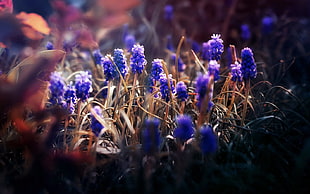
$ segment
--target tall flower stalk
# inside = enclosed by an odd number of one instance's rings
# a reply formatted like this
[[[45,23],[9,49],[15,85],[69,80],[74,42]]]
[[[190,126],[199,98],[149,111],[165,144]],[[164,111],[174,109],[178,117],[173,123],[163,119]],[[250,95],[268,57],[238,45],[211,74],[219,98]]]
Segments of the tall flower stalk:
[[[248,102],[249,95],[250,89],[250,80],[256,77],[257,73],[256,69],[256,65],[254,59],[252,50],[249,48],[243,48],[241,52],[241,61],[242,59],[241,66],[241,70],[242,74],[245,84],[245,99],[243,105],[242,117],[241,124],[244,125],[244,120],[245,120]]]

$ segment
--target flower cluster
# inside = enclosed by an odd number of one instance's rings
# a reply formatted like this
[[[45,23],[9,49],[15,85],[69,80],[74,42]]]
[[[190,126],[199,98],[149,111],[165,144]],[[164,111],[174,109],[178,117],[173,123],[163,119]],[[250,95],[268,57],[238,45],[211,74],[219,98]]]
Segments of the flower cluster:
[[[241,64],[237,61],[234,63],[232,63],[230,67],[231,67],[231,73],[232,77],[231,80],[235,82],[237,81],[241,82],[242,80]]]
[[[252,50],[249,48],[243,48],[241,52],[241,61],[242,59],[241,65],[241,69],[242,75],[245,80],[248,79],[252,79],[256,77],[257,73],[256,69],[256,65],[254,59]]]
[[[180,57],[178,57],[177,66],[178,64],[178,72],[183,72],[185,68],[185,64],[184,63]],[[176,63],[176,54],[172,54],[171,57],[171,61],[172,65],[175,65]]]
[[[208,73],[204,74],[202,74],[197,77],[196,80],[196,84],[197,102],[198,100],[197,105],[199,109],[200,109],[203,104],[206,103],[207,107],[207,111],[210,111],[213,105],[213,102],[211,101],[213,93],[213,91],[209,87],[210,77]],[[205,102],[203,101],[207,99],[208,99],[208,102]]]
[[[82,99],[80,100],[84,101],[89,98],[90,94],[90,93],[92,90],[92,83],[91,78],[92,76],[88,73],[90,72],[85,71],[78,74],[75,77],[75,84],[76,94],[77,98]]]
[[[49,87],[51,95],[50,96],[50,102],[54,105],[61,105],[63,102],[63,98],[65,91],[65,89],[66,85],[64,80],[60,72],[52,72],[50,78],[50,85]]]
[[[90,127],[91,127],[93,133],[98,137],[101,131],[104,127],[97,119],[98,118],[103,118],[102,111],[102,109],[98,106],[94,106],[92,109],[91,119],[91,123]]]
[[[136,40],[134,36],[130,34],[127,34],[124,39],[125,48],[128,50],[131,50],[135,44],[136,42]]]
[[[169,90],[168,82],[166,74],[162,73],[161,75],[160,73],[160,78],[159,80],[160,84],[160,88],[161,98],[165,100],[167,103],[170,99],[170,92],[174,92],[174,88],[172,79],[172,75],[170,73],[168,76],[170,83],[170,87],[171,87]]]
[[[64,99],[66,103],[66,107],[70,114],[72,114],[74,112],[75,108],[74,109],[76,102],[76,92],[73,86],[71,85],[69,85],[66,90],[64,94]]]
[[[163,71],[162,62],[161,64],[161,59],[154,59],[152,63],[151,73],[150,75],[153,80],[159,81],[160,77],[160,75]]]
[[[127,71],[127,65],[126,60],[123,49],[114,49],[114,53],[113,60],[119,71],[123,78],[124,77],[125,77],[127,73],[128,69]]]
[[[46,44],[46,49],[49,50],[53,50],[54,48],[54,46],[52,42],[48,41]]]
[[[180,99],[181,101],[185,101],[188,97],[187,87],[183,81],[179,81],[176,85],[176,91],[177,99]]]
[[[224,48],[223,41],[220,37],[222,36],[218,34],[214,34],[210,37],[213,38],[207,42],[203,43],[202,54],[203,61],[204,60],[208,60],[208,61],[212,60],[216,60],[216,61],[220,60],[221,56],[221,55],[224,51]]]
[[[93,53],[94,60],[95,64],[100,65],[102,65],[103,59],[103,57],[100,51],[101,50],[95,50]]]
[[[135,75],[135,73],[141,74],[142,73],[144,68],[146,64],[146,61],[144,53],[144,47],[141,45],[136,44],[136,45],[133,46],[132,51],[132,55],[130,59],[132,71]]]
[[[205,125],[201,127],[199,131],[200,137],[200,148],[203,154],[206,154],[204,155],[210,154],[216,152],[217,148],[217,139],[214,133],[213,132],[212,127],[209,125]]]
[[[194,128],[191,117],[187,115],[179,115],[176,119],[177,127],[174,131],[173,136],[181,141],[181,142],[185,142],[193,136],[194,132]]]
[[[241,26],[241,38],[246,41],[250,39],[251,37],[251,33],[249,25],[245,24],[244,24],[242,25]]]
[[[111,60],[112,59],[111,55],[108,55],[104,57],[102,61],[103,68],[105,77],[107,81],[110,80],[112,80],[119,76],[117,71],[116,67]]]
[[[220,76],[219,75],[220,64],[215,60],[211,60],[209,63],[208,70],[209,74],[214,76],[214,81],[215,81],[219,80]]]
[[[158,150],[160,143],[160,135],[159,128],[160,122],[158,119],[154,118],[148,118],[150,119],[146,119],[144,125],[142,132],[142,147],[145,153],[150,154],[154,153],[154,152],[158,151]]]
[[[173,19],[173,9],[174,9],[172,5],[166,5],[164,8],[164,14],[165,12],[164,16],[165,20],[170,21]]]

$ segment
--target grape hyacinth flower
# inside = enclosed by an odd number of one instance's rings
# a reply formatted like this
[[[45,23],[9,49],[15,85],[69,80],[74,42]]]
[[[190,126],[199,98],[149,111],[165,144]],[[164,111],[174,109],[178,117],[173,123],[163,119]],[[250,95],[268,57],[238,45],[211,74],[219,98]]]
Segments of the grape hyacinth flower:
[[[63,99],[65,91],[65,82],[63,77],[62,77],[60,72],[55,72],[57,71],[53,72],[52,71],[50,78],[50,84],[49,88],[50,92],[50,97],[49,101],[54,105],[60,105],[63,103]]]
[[[146,64],[146,61],[144,53],[144,47],[141,45],[137,44],[133,46],[132,51],[132,57],[130,59],[132,71],[135,75],[135,73],[141,74],[142,73],[144,68]]]
[[[237,81],[241,82],[242,80],[242,76],[241,65],[237,60],[235,63],[231,64],[231,73],[232,77],[231,80],[235,82]]]
[[[130,34],[127,34],[124,39],[125,48],[129,51],[132,50],[133,46],[136,44],[136,40],[134,36]]]
[[[269,16],[266,16],[262,18],[262,34],[264,35],[268,35],[273,31],[274,21],[273,17]]]
[[[174,12],[173,8],[174,9],[172,5],[166,5],[164,8],[164,16],[165,20],[170,21],[172,21],[173,17],[173,10]]]
[[[74,113],[75,109],[74,106],[75,108],[76,100],[76,92],[73,86],[72,85],[68,85],[66,90],[64,94],[64,99],[66,103],[66,107],[70,114]]]
[[[123,49],[114,49],[114,55],[113,60],[117,67],[119,71],[123,78],[126,76],[127,72],[127,65],[126,60]]]
[[[200,137],[200,148],[203,154],[206,155],[208,154],[215,153],[217,149],[217,139],[214,133],[213,132],[212,127],[209,125],[205,125],[201,127],[199,131]]]
[[[52,42],[48,41],[46,44],[46,49],[49,50],[53,50],[54,48],[54,46]]]
[[[242,75],[244,79],[252,79],[256,77],[257,73],[256,69],[256,65],[254,59],[252,50],[249,48],[243,48],[241,52],[241,61],[242,59],[241,65],[241,69]]]
[[[178,66],[178,72],[184,72],[185,66],[185,65],[181,58],[180,57],[179,55],[177,64]],[[174,52],[171,56],[172,65],[175,65],[176,61],[176,55]]]
[[[171,35],[167,35],[166,39],[167,37],[167,42],[166,47],[169,51],[174,52],[174,50],[175,50],[173,45],[172,36]]]
[[[103,58],[102,63],[105,77],[107,81],[112,80],[118,77],[119,75],[117,71],[116,67],[110,59],[112,59],[112,56],[111,55],[107,55]]]
[[[159,59],[154,59],[152,63],[152,66],[150,75],[153,80],[159,81],[160,77],[160,74],[163,73],[163,67],[161,61],[163,60]]]
[[[188,97],[187,87],[183,81],[179,81],[176,85],[176,91],[177,99],[180,99],[181,101],[185,101]]]
[[[202,45],[202,59],[204,60],[208,60],[208,61],[212,60],[216,60],[216,61],[220,60],[221,56],[221,55],[224,51],[224,48],[223,41],[220,37],[222,36],[218,34],[214,34],[211,36],[211,40],[210,40]]]
[[[160,143],[160,134],[159,129],[160,121],[156,118],[148,118],[150,119],[146,119],[144,125],[142,132],[142,147],[145,153],[150,154],[154,153],[154,152],[158,151],[158,150]]]
[[[90,72],[85,71],[78,74],[75,77],[75,84],[76,94],[77,98],[82,100],[83,101],[84,101],[89,98],[90,94],[90,93],[92,90],[92,83],[91,78],[92,76],[88,73]]]
[[[220,64],[215,60],[211,60],[209,63],[208,70],[209,71],[209,75],[213,75],[214,77],[214,81],[215,81],[219,80],[220,76],[219,75]]]
[[[91,114],[91,121],[90,128],[91,128],[93,133],[98,137],[101,131],[104,127],[96,118],[96,116],[100,118],[103,118],[102,111],[102,109],[98,106],[94,106],[92,109],[93,112]]]
[[[94,61],[96,65],[102,65],[103,60],[103,56],[100,51],[99,49],[98,49],[93,52]]]
[[[176,119],[177,126],[173,133],[173,136],[178,139],[182,142],[186,142],[188,140],[193,136],[194,132],[194,128],[192,120],[190,116],[188,115],[179,115]]]
[[[249,25],[245,24],[244,24],[242,25],[241,26],[241,38],[246,41],[250,39],[251,37],[251,33]]]
[[[161,98],[167,102],[170,100],[170,91],[173,92],[174,92],[173,82],[172,79],[172,75],[170,74],[169,73],[168,77],[170,81],[170,84],[171,90],[169,90],[168,82],[166,74],[162,73],[161,75],[160,73],[160,77],[159,81],[160,83],[160,88]]]
[[[213,105],[214,105],[212,101],[211,101],[213,93],[212,89],[210,88],[209,87],[210,77],[208,73],[204,74],[202,74],[197,77],[196,80],[196,84],[197,102],[198,100],[197,105],[199,109],[204,108],[204,107],[200,107],[205,103],[203,102],[206,98],[207,96],[208,101],[205,108],[206,108],[207,111],[210,111]]]

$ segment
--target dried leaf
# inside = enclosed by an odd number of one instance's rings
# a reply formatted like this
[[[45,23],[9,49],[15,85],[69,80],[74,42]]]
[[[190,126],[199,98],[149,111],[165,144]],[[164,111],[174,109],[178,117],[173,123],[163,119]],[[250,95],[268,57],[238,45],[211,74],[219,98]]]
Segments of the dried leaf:
[[[141,3],[140,0],[97,0],[98,4],[99,5],[104,9],[111,12],[120,12],[129,10],[137,6]]]
[[[43,109],[47,95],[48,83],[51,72],[55,71],[55,68],[58,63],[64,59],[65,52],[61,50],[49,50],[40,52],[34,56],[29,57],[24,60],[18,65],[10,71],[7,78],[9,82],[13,84],[14,89],[12,92],[21,99],[22,102],[34,111],[38,111]]]
[[[43,34],[47,35],[50,33],[50,29],[47,23],[42,16],[39,15],[35,13],[30,13],[28,14],[24,12],[22,12],[17,15],[16,14],[16,18],[21,20],[22,24],[23,24],[32,28],[38,32],[42,33]]]

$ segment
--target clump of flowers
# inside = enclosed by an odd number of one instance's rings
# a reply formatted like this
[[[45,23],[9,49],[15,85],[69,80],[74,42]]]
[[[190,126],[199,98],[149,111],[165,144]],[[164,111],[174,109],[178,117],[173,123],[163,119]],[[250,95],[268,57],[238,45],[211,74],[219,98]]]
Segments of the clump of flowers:
[[[183,72],[185,68],[185,65],[183,61],[179,56],[178,59],[177,64],[178,68],[178,72]],[[176,55],[174,52],[171,56],[172,65],[175,65],[176,63]]]
[[[75,84],[76,94],[77,98],[82,100],[83,101],[84,101],[89,98],[90,94],[90,93],[92,90],[92,83],[91,78],[92,76],[88,73],[90,72],[85,71],[78,74],[75,77]]]
[[[214,81],[215,81],[219,80],[220,76],[219,75],[220,64],[215,60],[211,60],[209,63],[208,69],[209,73],[209,74],[214,76]]]
[[[46,44],[46,49],[49,50],[53,50],[54,48],[54,46],[52,42],[48,41]]]
[[[197,105],[199,109],[203,108],[201,107],[203,103],[207,103],[207,108],[206,106],[207,111],[210,111],[213,105],[213,102],[211,101],[213,93],[212,89],[209,87],[210,77],[208,73],[204,74],[202,74],[197,77],[196,80],[196,84],[197,102],[198,100]],[[208,102],[205,102],[203,101],[207,99],[208,99]]]
[[[136,43],[136,41],[135,37],[131,34],[127,34],[124,39],[125,48],[129,51],[131,50]]]
[[[124,78],[127,73],[127,65],[126,60],[123,49],[114,49],[114,53],[113,60],[117,67],[119,71],[122,76],[122,78],[123,76]],[[117,77],[119,77],[118,75]]]
[[[163,73],[163,69],[161,61],[161,59],[154,59],[152,63],[152,66],[150,75],[153,80],[159,81],[160,77],[160,74]]]
[[[117,71],[116,68],[116,67],[110,59],[111,59],[111,55],[108,55],[104,57],[102,61],[103,68],[105,77],[107,81],[110,80],[112,80],[119,76]]]
[[[241,65],[241,69],[242,75],[244,79],[252,79],[256,77],[257,73],[256,69],[256,65],[254,59],[252,50],[249,48],[243,48],[241,52],[241,61],[242,59]]]
[[[142,73],[144,68],[146,64],[146,61],[144,53],[144,46],[136,44],[136,45],[133,46],[132,51],[132,57],[130,59],[132,72],[135,74],[136,73],[140,74]]]
[[[165,20],[170,21],[173,19],[173,10],[174,12],[173,8],[174,9],[172,5],[166,5],[164,8],[164,16]]]
[[[50,92],[50,97],[49,101],[54,105],[61,105],[63,102],[63,98],[65,91],[65,87],[66,85],[63,77],[62,77],[60,72],[55,72],[57,71],[53,72],[52,71],[50,78],[50,84],[49,88]]]
[[[200,139],[200,144],[199,142],[200,148],[201,150],[204,155],[211,154],[211,153],[215,153],[217,149],[217,139],[214,133],[213,132],[212,127],[209,125],[205,125],[201,127],[199,131]]]
[[[91,127],[93,133],[98,137],[101,131],[104,127],[97,119],[97,118],[101,118],[102,120],[103,116],[102,114],[102,110],[99,106],[95,106],[92,108],[91,119],[91,123],[90,127]]]
[[[174,92],[173,82],[172,80],[172,76],[170,73],[168,76],[170,83],[170,90],[169,87],[168,82],[166,74],[162,73],[161,75],[160,73],[160,78],[159,80],[160,84],[160,88],[161,98],[167,102],[170,100],[170,92]]]
[[[269,16],[264,16],[266,17],[263,17],[261,22],[262,24],[262,34],[265,35],[269,35],[273,30],[274,25],[275,21],[273,17]]]
[[[182,142],[186,142],[188,140],[193,136],[194,132],[194,128],[191,117],[187,115],[180,115],[176,118],[177,128],[174,130],[173,135],[174,137],[178,139]]]
[[[160,134],[159,129],[160,121],[156,118],[149,118],[145,120],[144,126],[142,132],[142,147],[145,153],[150,154],[154,153],[154,152],[158,151],[158,150],[160,143]]]
[[[181,101],[185,101],[188,97],[187,87],[185,83],[183,81],[179,81],[176,85],[176,91],[177,99],[180,99]]]

